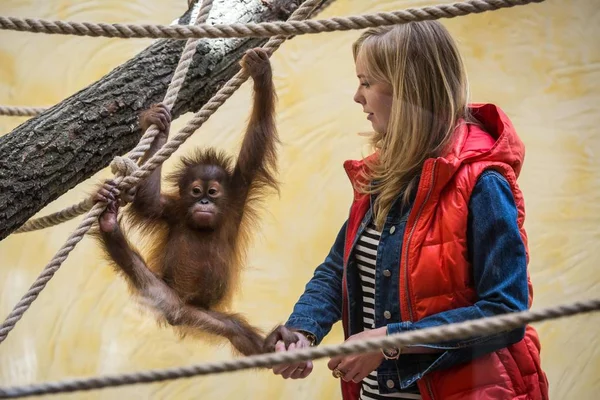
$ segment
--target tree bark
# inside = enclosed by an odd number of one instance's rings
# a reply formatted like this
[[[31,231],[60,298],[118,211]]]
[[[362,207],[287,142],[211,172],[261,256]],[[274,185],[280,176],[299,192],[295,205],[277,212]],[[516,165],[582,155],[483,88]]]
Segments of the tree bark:
[[[157,41],[132,59],[118,67],[96,82],[19,126],[9,133],[0,138],[0,241],[6,237],[45,206],[76,185],[108,165],[115,156],[123,154],[135,147],[142,133],[136,120],[140,111],[163,99],[186,41],[166,39]],[[239,59],[247,49],[263,45],[268,38],[243,38],[239,39],[202,39],[172,111],[173,119],[187,112],[196,112],[212,97],[223,84],[239,71]],[[258,22],[286,19],[303,0],[270,0],[276,7],[266,7],[261,0],[215,0],[208,23]],[[180,19],[179,24],[187,24],[191,13],[189,9]]]

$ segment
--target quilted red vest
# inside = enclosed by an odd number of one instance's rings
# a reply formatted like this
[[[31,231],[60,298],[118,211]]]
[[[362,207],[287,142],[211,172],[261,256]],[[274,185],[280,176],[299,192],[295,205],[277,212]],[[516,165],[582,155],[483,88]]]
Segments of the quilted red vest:
[[[471,124],[461,124],[457,129],[454,142],[445,156],[429,159],[424,163],[415,202],[407,222],[400,265],[399,297],[402,319],[414,322],[433,314],[474,304],[477,298],[473,284],[470,264],[467,258],[467,219],[469,198],[480,174],[487,169],[494,169],[500,172],[510,184],[518,210],[518,225],[527,250],[527,238],[523,225],[525,214],[523,196],[516,182],[524,159],[524,146],[510,121],[501,109],[491,104],[472,104],[471,111],[484,128]],[[424,400],[544,400],[548,398],[548,383],[540,361],[540,343],[534,327],[528,326],[523,341],[479,358],[470,363],[430,373],[417,382]],[[348,300],[346,288],[346,266],[351,245],[361,222],[369,207],[369,197],[355,192],[347,227],[344,257],[343,308],[342,320],[346,337],[348,337]],[[360,384],[342,382],[343,400],[354,400],[359,398]],[[349,161],[343,164],[351,181],[355,182],[361,169],[365,168],[364,161]],[[529,300],[531,305],[533,294],[531,282],[529,281]]]

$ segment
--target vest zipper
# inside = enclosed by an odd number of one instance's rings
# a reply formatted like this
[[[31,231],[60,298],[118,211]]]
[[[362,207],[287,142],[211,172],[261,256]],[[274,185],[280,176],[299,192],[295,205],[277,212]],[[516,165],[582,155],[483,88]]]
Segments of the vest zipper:
[[[412,307],[409,290],[408,279],[408,259],[409,261],[408,249],[415,229],[418,221],[426,203],[430,196],[434,186],[435,176],[435,169],[437,162],[437,158],[433,163],[429,188],[425,199],[421,205],[418,212],[406,242],[405,247],[405,272],[404,270],[405,278],[405,287],[407,302],[408,302],[407,307],[409,311],[409,318],[410,322],[413,322],[413,314]]]
[[[412,306],[410,298],[409,288],[408,281],[408,248],[418,221],[421,215],[425,205],[429,199],[434,186],[435,180],[435,168],[437,164],[437,159],[433,161],[433,164],[431,173],[431,177],[427,194],[423,202],[420,207],[408,237],[405,246],[405,277],[405,283],[406,297],[408,304],[409,316],[410,322],[413,322],[413,315]],[[431,386],[430,380],[428,377],[424,377],[430,399],[435,400]]]

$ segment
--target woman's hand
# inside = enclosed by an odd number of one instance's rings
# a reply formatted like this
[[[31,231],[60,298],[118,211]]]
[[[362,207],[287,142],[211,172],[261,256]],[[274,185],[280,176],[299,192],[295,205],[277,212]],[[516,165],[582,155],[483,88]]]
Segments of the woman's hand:
[[[284,327],[279,327],[276,335],[286,340],[278,340],[275,344],[275,352],[290,351],[310,347],[310,341],[300,332],[291,331]],[[311,360],[288,364],[280,364],[273,367],[273,374],[280,375],[285,379],[302,379],[307,377],[313,370],[313,364]],[[282,328],[286,331],[284,335],[282,335]],[[271,339],[276,336],[272,334],[273,336],[270,335]],[[286,342],[289,344],[286,350]],[[270,341],[268,337],[267,342]]]
[[[356,383],[360,382],[380,365],[384,357],[380,350],[375,352],[361,353],[346,355],[342,355],[331,358],[328,364],[328,368],[333,371],[333,377],[340,378],[347,382],[352,381]],[[386,327],[375,329],[361,332],[351,336],[345,342],[356,340],[362,340],[370,338],[386,336]]]

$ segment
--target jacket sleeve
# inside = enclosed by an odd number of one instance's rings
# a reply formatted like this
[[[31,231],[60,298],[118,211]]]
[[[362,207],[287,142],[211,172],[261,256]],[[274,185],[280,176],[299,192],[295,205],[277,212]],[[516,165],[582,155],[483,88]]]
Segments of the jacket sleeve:
[[[285,325],[289,327],[309,332],[316,337],[316,343],[320,343],[329,332],[334,324],[341,319],[342,311],[342,289],[343,257],[347,220],[341,228],[329,253],[323,262],[316,269],[312,278],[307,284],[303,293],[295,305],[293,311]]]
[[[480,176],[471,196],[469,204],[468,237],[468,246],[469,256],[472,263],[474,283],[478,298],[474,305],[450,310],[426,317],[414,323],[403,322],[387,325],[390,334],[476,319],[513,312],[523,311],[528,308],[528,284],[526,251],[517,223],[517,210],[512,192],[506,179],[497,171],[487,170]],[[447,350],[435,363],[437,368],[443,368],[471,360],[479,355],[494,351],[520,341],[524,337],[525,327],[482,337],[477,337],[434,344],[424,344],[423,346]]]

